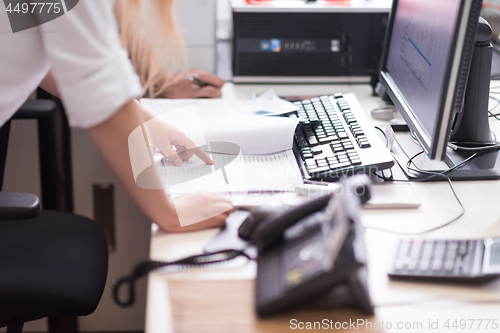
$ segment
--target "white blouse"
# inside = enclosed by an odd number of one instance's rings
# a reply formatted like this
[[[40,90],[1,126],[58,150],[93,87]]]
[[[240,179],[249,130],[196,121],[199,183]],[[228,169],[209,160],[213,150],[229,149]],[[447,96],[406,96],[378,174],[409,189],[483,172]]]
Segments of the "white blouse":
[[[0,127],[12,116],[51,69],[60,91],[70,125],[74,127],[88,128],[103,122],[128,101],[142,94],[142,88],[128,57],[127,53],[121,46],[117,24],[113,12],[114,0],[81,0],[72,10],[57,18],[40,26],[12,34],[4,2],[0,2]]]

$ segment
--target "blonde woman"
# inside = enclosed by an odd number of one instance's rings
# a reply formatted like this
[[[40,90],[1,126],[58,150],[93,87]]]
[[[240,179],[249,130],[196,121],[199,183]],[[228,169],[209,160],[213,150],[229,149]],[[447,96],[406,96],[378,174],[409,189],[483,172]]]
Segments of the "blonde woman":
[[[98,150],[137,205],[164,230],[171,232],[185,231],[222,225],[231,206],[230,202],[222,196],[211,194],[199,194],[178,197],[174,204],[163,190],[148,190],[140,188],[135,184],[129,159],[127,140],[130,133],[151,117],[135,99],[146,93],[167,91],[176,82],[182,81],[173,76],[166,79],[159,74],[159,58],[154,58],[155,46],[144,52],[148,56],[144,72],[139,71],[144,87],[129,59],[129,55],[123,47],[118,25],[114,15],[114,0],[87,0],[79,2],[71,11],[49,22],[22,33],[0,33],[0,126],[9,119],[37,86],[61,97],[71,126],[86,129]],[[188,159],[195,153],[208,164],[212,162],[203,152],[194,149],[192,141],[177,129],[166,124],[163,131],[159,134],[158,147],[176,165],[181,165],[183,160]],[[151,11],[162,28],[155,33],[159,36],[161,30],[175,40],[176,33],[169,19],[171,15],[171,2],[166,0],[155,1],[151,0]],[[201,222],[185,227],[179,225],[178,210],[190,212]],[[11,31],[5,9],[0,7],[0,31]],[[120,25],[122,36],[132,37]],[[127,49],[138,50],[133,46],[127,45]],[[136,43],[134,37],[128,41]],[[146,33],[146,27],[139,27]],[[134,62],[134,53],[130,57]]]

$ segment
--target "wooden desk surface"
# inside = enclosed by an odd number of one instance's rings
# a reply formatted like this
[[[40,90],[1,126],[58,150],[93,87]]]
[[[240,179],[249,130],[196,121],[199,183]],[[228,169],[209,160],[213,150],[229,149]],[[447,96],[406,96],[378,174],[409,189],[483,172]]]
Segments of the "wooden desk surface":
[[[360,332],[369,332],[363,328],[353,329],[348,327],[349,320],[353,318],[374,322],[374,316],[367,317],[354,309],[320,310],[301,310],[265,319],[260,319],[255,315],[254,296],[254,280],[216,281],[191,281],[169,280],[168,285],[171,305],[173,329],[174,332],[192,333],[205,332],[237,332],[244,333],[248,332],[269,333],[289,332],[294,327],[298,327],[300,321],[305,328],[308,322],[313,328],[315,321],[318,329],[321,322],[324,328],[339,322],[339,328],[343,322],[346,328],[338,331],[349,332],[353,331]],[[368,330],[375,333],[381,330]],[[292,318],[297,320],[291,322]]]
[[[432,332],[449,331],[442,326],[448,319],[496,319],[500,323],[500,280],[481,286],[468,286],[390,281],[387,276],[387,271],[392,261],[394,243],[399,237],[397,233],[416,233],[436,227],[450,221],[461,213],[461,209],[446,182],[412,184],[423,205],[417,209],[363,210],[362,223],[367,229],[365,236],[369,267],[369,283],[370,295],[375,306],[376,317],[368,317],[354,310],[342,309],[326,312],[302,311],[258,321],[254,313],[252,279],[255,275],[255,267],[245,265],[244,273],[229,270],[224,272],[206,271],[170,275],[158,272],[150,274],[148,281],[148,296],[146,316],[146,333],[187,332],[289,332],[292,315],[299,321],[320,321],[326,318],[335,321],[343,321],[363,319],[375,322],[410,323],[423,323],[423,329],[393,329],[388,332]],[[454,182],[453,186],[465,209],[465,215],[447,227],[424,235],[435,238],[476,238],[500,236],[500,206],[498,202],[500,181],[480,181],[476,182]],[[226,98],[250,98],[253,91],[260,93],[271,87],[280,95],[328,94],[339,91],[356,93],[363,107],[368,111],[380,105],[380,100],[371,97],[371,89],[366,85],[236,85],[228,85],[223,92]],[[163,260],[171,260],[202,252],[204,244],[218,231],[210,230],[198,233],[177,235],[167,235],[160,232],[153,234],[151,246],[151,258]],[[499,332],[490,329],[465,328],[458,332]],[[440,330],[435,330],[428,327],[431,320],[439,320]],[[492,122],[492,130],[500,134],[500,122]],[[392,232],[385,232],[374,229],[384,229]]]

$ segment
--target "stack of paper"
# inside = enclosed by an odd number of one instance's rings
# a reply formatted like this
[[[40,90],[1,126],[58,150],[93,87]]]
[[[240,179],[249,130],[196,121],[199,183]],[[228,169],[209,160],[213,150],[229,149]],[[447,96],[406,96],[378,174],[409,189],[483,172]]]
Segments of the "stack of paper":
[[[179,128],[200,147],[205,147],[205,150],[215,162],[214,166],[207,165],[195,156],[181,167],[173,166],[164,158],[159,165],[163,182],[170,193],[175,194],[203,192],[242,193],[265,191],[294,192],[296,187],[302,185],[302,177],[292,150],[294,132],[299,120],[289,118],[258,115],[254,113],[262,108],[251,101],[198,100],[188,100],[142,99],[141,103],[151,113],[162,120]],[[228,142],[239,146],[239,151],[224,151],[224,145],[215,143]]]

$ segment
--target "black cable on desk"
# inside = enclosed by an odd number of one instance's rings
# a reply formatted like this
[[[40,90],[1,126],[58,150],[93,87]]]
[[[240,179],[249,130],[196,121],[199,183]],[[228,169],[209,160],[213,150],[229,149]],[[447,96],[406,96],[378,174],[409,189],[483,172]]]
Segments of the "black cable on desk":
[[[178,266],[182,268],[189,268],[225,262],[236,258],[240,256],[243,256],[251,260],[251,259],[244,251],[246,250],[225,250],[211,253],[192,256],[170,262],[147,260],[143,261],[136,265],[130,274],[117,279],[112,286],[112,295],[114,302],[123,307],[128,307],[133,305],[135,301],[135,286],[136,280],[146,275],[150,272],[156,269],[168,266]],[[121,289],[123,286],[127,287],[127,291],[126,298],[121,298],[119,294]]]
[[[390,178],[374,173],[375,176],[385,181],[398,182],[425,182],[437,177],[441,177],[446,179],[455,198],[461,208],[460,214],[451,220],[439,226],[416,233],[411,233],[397,232],[389,229],[374,227],[365,227],[369,229],[377,230],[399,235],[407,236],[422,235],[445,227],[455,222],[465,214],[465,209],[454,189],[453,185],[450,178],[446,174],[463,166],[478,155],[480,154],[480,152],[476,152],[460,163],[446,170],[439,172],[428,171],[418,168],[413,161],[417,157],[424,153],[423,150],[411,157],[409,156],[396,138],[395,141],[401,150],[408,159],[406,166],[407,170],[423,174],[427,174],[429,176],[421,177],[423,176],[415,177],[409,176],[409,179],[401,180],[393,179],[392,170],[391,171],[391,178]],[[398,166],[403,170],[403,167],[396,158],[394,158]],[[385,135],[385,133],[380,128],[375,127],[380,131]],[[412,138],[414,138],[414,134],[411,132]]]

